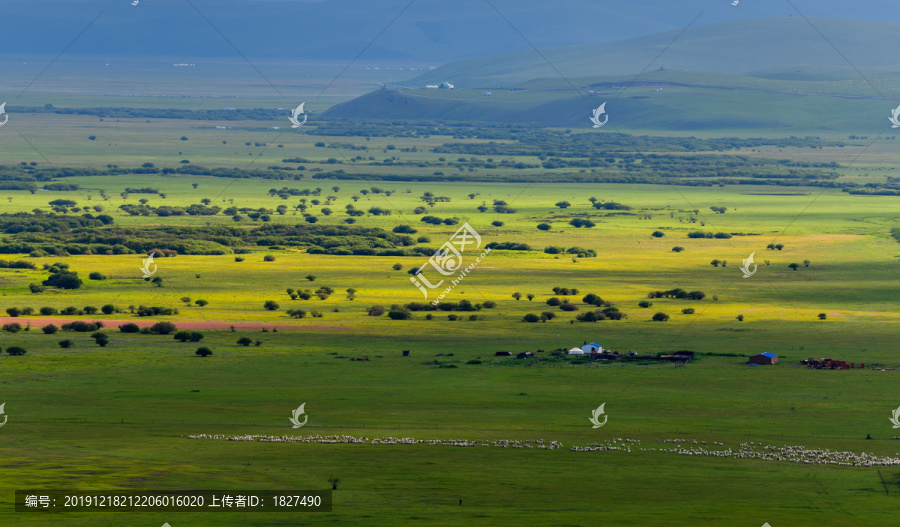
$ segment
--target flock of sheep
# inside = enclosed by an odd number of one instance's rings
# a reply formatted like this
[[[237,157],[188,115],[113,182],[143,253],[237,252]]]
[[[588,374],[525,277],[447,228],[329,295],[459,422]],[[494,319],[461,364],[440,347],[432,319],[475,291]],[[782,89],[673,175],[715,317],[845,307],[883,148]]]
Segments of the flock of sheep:
[[[706,441],[679,439],[656,440],[661,443],[673,443],[679,446],[664,448],[640,448],[641,451],[671,453],[681,455],[791,462],[810,464],[824,464],[865,467],[900,465],[900,457],[880,457],[876,454],[833,451],[826,449],[811,449],[801,446],[775,446],[752,442],[742,443],[736,448],[709,449]],[[329,444],[344,443],[380,445],[415,445],[473,447],[515,448],[554,450],[564,447],[561,442],[553,441],[545,443],[544,439],[530,440],[493,440],[437,439],[425,440],[406,437],[377,437],[372,439],[345,435],[276,436],[262,435],[241,435],[235,436],[201,434],[187,436],[188,439],[210,439],[215,440]],[[640,440],[613,438],[601,443],[591,443],[585,446],[571,446],[570,451],[577,452],[616,451],[632,452],[632,446],[640,447]],[[713,441],[713,445],[724,447],[724,443]],[[680,445],[689,442],[689,447]]]

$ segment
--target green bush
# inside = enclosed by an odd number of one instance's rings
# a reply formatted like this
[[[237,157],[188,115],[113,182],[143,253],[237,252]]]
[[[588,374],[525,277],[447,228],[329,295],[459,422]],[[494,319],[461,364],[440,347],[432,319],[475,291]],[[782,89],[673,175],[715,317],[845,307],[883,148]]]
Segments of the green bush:
[[[137,324],[131,323],[127,323],[119,326],[120,332],[125,333],[136,333],[140,332],[140,328]]]
[[[406,309],[393,309],[388,312],[389,319],[390,318],[393,320],[405,320],[409,319],[413,316],[410,311]]]
[[[177,331],[177,327],[173,323],[164,321],[162,322],[158,322],[150,327],[150,332],[154,334],[166,335]]]
[[[61,271],[51,275],[48,279],[41,282],[45,286],[49,286],[64,289],[76,289],[80,288],[83,282],[78,276],[76,272]]]

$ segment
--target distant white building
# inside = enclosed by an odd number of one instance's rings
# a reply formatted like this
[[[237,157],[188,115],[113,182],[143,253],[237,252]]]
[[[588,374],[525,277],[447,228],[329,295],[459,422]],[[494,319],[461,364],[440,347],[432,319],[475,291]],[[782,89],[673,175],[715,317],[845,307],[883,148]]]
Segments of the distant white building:
[[[594,342],[589,343],[585,343],[580,349],[585,353],[603,353],[603,349],[601,345]]]
[[[571,349],[566,353],[569,355],[584,355],[584,351],[580,348],[576,347]]]

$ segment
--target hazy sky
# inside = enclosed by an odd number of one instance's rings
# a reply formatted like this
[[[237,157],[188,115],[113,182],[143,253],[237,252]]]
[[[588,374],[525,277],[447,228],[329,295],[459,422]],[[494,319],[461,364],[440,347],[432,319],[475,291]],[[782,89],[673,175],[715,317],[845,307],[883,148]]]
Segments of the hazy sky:
[[[239,52],[252,58],[351,60],[362,52],[361,60],[444,61],[538,47],[605,43],[684,27],[696,18],[695,25],[750,18],[798,16],[900,21],[897,0],[838,1],[828,0],[741,0],[734,6],[731,0],[489,0],[373,0],[140,0],[132,6],[134,0],[32,0],[2,2],[4,29],[0,34],[0,54],[7,56],[42,54],[54,56],[67,47],[68,56],[158,56],[191,58],[208,57],[237,57]]]

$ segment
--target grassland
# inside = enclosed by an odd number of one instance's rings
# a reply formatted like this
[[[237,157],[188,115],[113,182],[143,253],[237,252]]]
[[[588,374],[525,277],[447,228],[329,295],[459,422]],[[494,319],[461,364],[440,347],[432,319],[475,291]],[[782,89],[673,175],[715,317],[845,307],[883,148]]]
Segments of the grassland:
[[[65,198],[84,206],[102,205],[117,225],[141,230],[172,226],[238,225],[228,216],[126,216],[121,204],[188,206],[209,198],[214,205],[290,210],[271,214],[270,224],[304,224],[296,195],[283,200],[268,193],[284,186],[335,195],[329,216],[311,202],[307,211],[325,225],[343,224],[345,205],[388,209],[390,216],[358,216],[356,226],[384,228],[410,224],[436,248],[458,227],[425,224],[414,211],[467,222],[481,234],[483,242],[527,242],[535,251],[492,251],[446,299],[496,302],[498,306],[452,321],[441,311],[404,321],[366,315],[367,307],[424,301],[406,273],[427,258],[317,255],[292,246],[258,247],[244,257],[184,255],[156,260],[162,288],[140,278],[143,255],[2,256],[34,262],[38,270],[0,269],[0,308],[118,305],[121,313],[57,317],[57,325],[70,320],[106,321],[110,343],[99,348],[86,333],[42,334],[37,315],[16,318],[31,330],[0,334],[0,347],[24,346],[26,356],[0,356],[0,401],[10,419],[0,430],[1,488],[156,489],[325,489],[331,476],[341,478],[332,514],[176,514],[28,516],[12,514],[12,492],[0,494],[0,522],[4,525],[288,525],[588,525],[889,525],[895,515],[900,474],[896,467],[854,467],[680,455],[648,450],[674,446],[665,439],[688,439],[735,449],[745,441],[897,456],[900,446],[888,419],[896,405],[898,294],[897,196],[851,196],[837,188],[758,185],[695,186],[552,183],[564,170],[526,170],[533,183],[485,183],[486,174],[520,174],[505,168],[465,171],[466,181],[311,180],[317,169],[428,177],[434,168],[350,165],[356,150],[315,147],[317,141],[367,145],[370,156],[436,164],[444,155],[430,150],[449,142],[478,143],[485,140],[438,135],[411,137],[318,136],[314,126],[289,132],[285,122],[106,119],[48,114],[13,114],[0,143],[2,158],[53,167],[178,166],[181,159],[212,168],[283,166],[282,158],[309,157],[303,180],[234,179],[172,174],[74,177],[59,180],[80,185],[78,192],[0,190],[0,213],[26,213]],[[740,156],[839,163],[839,182],[884,184],[900,160],[891,141],[849,140],[849,131],[805,131],[846,147],[740,149]],[[559,450],[442,447],[425,445],[297,444],[186,439],[192,434],[337,435],[439,439],[560,441]],[[582,363],[550,354],[586,341],[646,357],[683,349],[699,353],[683,368],[666,362]],[[201,343],[179,343],[170,336],[119,333],[119,320],[143,322],[127,305],[178,307],[178,315],[155,317],[205,334]],[[86,281],[81,289],[30,294],[28,285],[48,278],[41,266],[63,260]],[[596,292],[628,315],[623,321],[578,322],[584,294]],[[58,106],[161,108],[159,99],[69,98]],[[811,355],[867,364],[865,369],[813,372],[798,363]],[[704,300],[653,299],[651,308],[638,307],[650,291],[676,288],[705,291]],[[577,288],[579,312],[565,312],[546,304],[555,287]],[[639,440],[630,451],[574,452],[569,448],[617,439]],[[328,300],[291,300],[285,290],[322,287],[335,289]],[[548,245],[594,249],[598,256],[584,259],[542,252]],[[782,358],[776,367],[746,367],[746,356],[769,350]],[[301,430],[290,429],[290,411],[305,402],[310,422]],[[286,106],[281,100],[260,98],[227,103],[242,108]],[[590,196],[631,206],[630,211],[600,211],[591,207]],[[592,429],[587,417],[602,402],[610,419],[602,429]],[[497,351],[540,351],[533,362],[495,357]],[[479,204],[505,200],[517,213],[477,212]],[[742,278],[738,266],[752,252],[759,267],[754,277]],[[553,310],[558,317],[543,323],[523,323],[523,315]],[[693,230],[733,233],[729,239],[688,239]],[[289,318],[287,309],[320,310],[322,318]],[[428,206],[420,199],[426,191],[450,199]],[[120,195],[126,188],[145,187],[165,193]],[[568,223],[574,218],[590,219],[596,226],[578,229]],[[672,316],[668,323],[649,320],[658,310]],[[184,304],[182,297],[208,300],[205,307]],[[199,345],[213,349],[211,358],[193,355]],[[538,165],[538,156],[517,156],[518,161]],[[322,101],[306,107],[317,114],[328,105]],[[281,304],[274,312],[262,308],[267,299]],[[362,194],[373,185],[393,193]],[[86,280],[90,272],[104,273],[106,280]],[[66,337],[75,343],[66,350],[56,344]],[[241,336],[261,345],[239,346]],[[189,107],[181,100],[161,107]]]
[[[376,182],[395,194],[362,195],[356,207],[381,206],[393,214],[359,217],[359,225],[386,228],[409,223],[439,244],[456,227],[426,225],[412,211],[424,191],[452,198],[427,213],[469,221],[484,240],[527,242],[538,251],[493,251],[448,298],[497,301],[498,307],[477,312],[484,320],[426,320],[421,312],[407,322],[365,315],[366,307],[423,300],[405,272],[425,258],[314,256],[294,249],[260,250],[235,263],[233,256],[180,256],[157,260],[163,288],[140,279],[140,255],[65,257],[82,276],[97,270],[109,277],[74,291],[30,295],[27,284],[46,278],[46,271],[6,270],[0,275],[3,307],[138,304],[182,307],[172,322],[199,327],[214,355],[204,359],[192,355],[197,344],[180,344],[169,336],[110,333],[110,345],[101,349],[85,334],[46,336],[38,330],[3,335],[3,348],[20,344],[28,355],[0,358],[8,424],[3,427],[4,488],[326,488],[328,477],[341,478],[333,513],[305,515],[195,514],[14,516],[10,494],[3,496],[6,525],[116,525],[140,522],[217,525],[341,524],[346,525],[580,525],[597,522],[625,525],[883,525],[891,522],[897,499],[897,469],[880,467],[889,489],[886,495],[877,469],[684,456],[646,451],[571,452],[568,448],[619,438],[640,439],[641,447],[658,448],[657,440],[680,438],[736,445],[746,441],[898,455],[889,421],[897,370],[809,371],[797,363],[810,355],[898,367],[895,347],[897,318],[896,197],[852,197],[837,190],[740,186],[704,188],[664,186]],[[100,187],[110,195],[107,211],[144,196],[119,197],[120,188],[151,186],[166,194],[167,205],[186,205],[207,197],[256,208],[294,203],[267,194],[281,182],[193,177],[130,176],[123,178],[67,178],[83,187],[80,192],[5,192],[4,212],[28,211],[56,198],[97,201]],[[414,437],[420,439],[543,439],[563,442],[561,450],[260,443],[189,440],[182,436],[198,434],[347,434],[359,437]],[[572,322],[573,312],[536,325],[521,322],[523,314],[555,309],[545,304],[555,286],[574,287],[603,296],[629,315],[624,321]],[[648,355],[685,348],[702,354],[692,364],[580,365],[548,356],[550,350],[587,341]],[[232,223],[228,217],[132,217],[112,212],[117,223],[138,226]],[[657,299],[649,310],[636,306],[651,291],[676,287],[707,292],[704,301]],[[540,251],[547,244],[595,248],[597,258],[555,257]],[[290,301],[284,289],[333,286],[329,300]],[[590,195],[631,205],[631,214],[610,214],[590,208]],[[782,356],[778,366],[746,368],[744,356],[770,350]],[[332,209],[339,210],[371,182],[343,182]],[[493,356],[496,351],[532,351],[546,349],[537,365]],[[516,214],[478,213],[475,206],[496,199],[508,200]],[[287,416],[303,401],[311,418],[305,428],[291,431]],[[590,429],[589,411],[605,401],[610,423],[600,430]],[[695,229],[746,234],[722,240],[686,238]],[[736,267],[753,251],[760,271],[744,280]],[[322,310],[323,318],[290,319],[285,309]],[[591,217],[596,227],[577,230],[566,222],[573,217]],[[139,320],[128,313],[59,319]],[[233,323],[251,323],[269,331],[214,329]],[[182,296],[209,300],[206,307],[183,307]],[[331,187],[332,182],[288,182],[298,188]],[[242,335],[263,341],[260,346],[237,346]],[[658,310],[672,315],[664,324],[648,320]],[[271,299],[282,305],[278,311],[264,311],[262,302]],[[786,264],[806,259],[811,265],[792,272]],[[537,295],[532,301],[510,298],[515,291]],[[289,212],[271,222],[302,222]],[[70,337],[76,344],[65,351],[55,343]],[[561,199],[574,204],[563,212],[552,205]],[[320,221],[337,224],[345,215],[337,213]],[[547,233],[534,228],[543,220],[554,225]],[[710,266],[713,258],[729,260],[726,268]],[[351,286],[358,291],[352,302],[342,292]],[[693,209],[701,211],[696,224],[686,221]],[[764,249],[772,242],[786,245],[780,252]],[[25,258],[39,265],[61,258]],[[713,214],[711,206],[727,206],[726,214]],[[696,315],[681,315],[683,307],[696,307]]]

